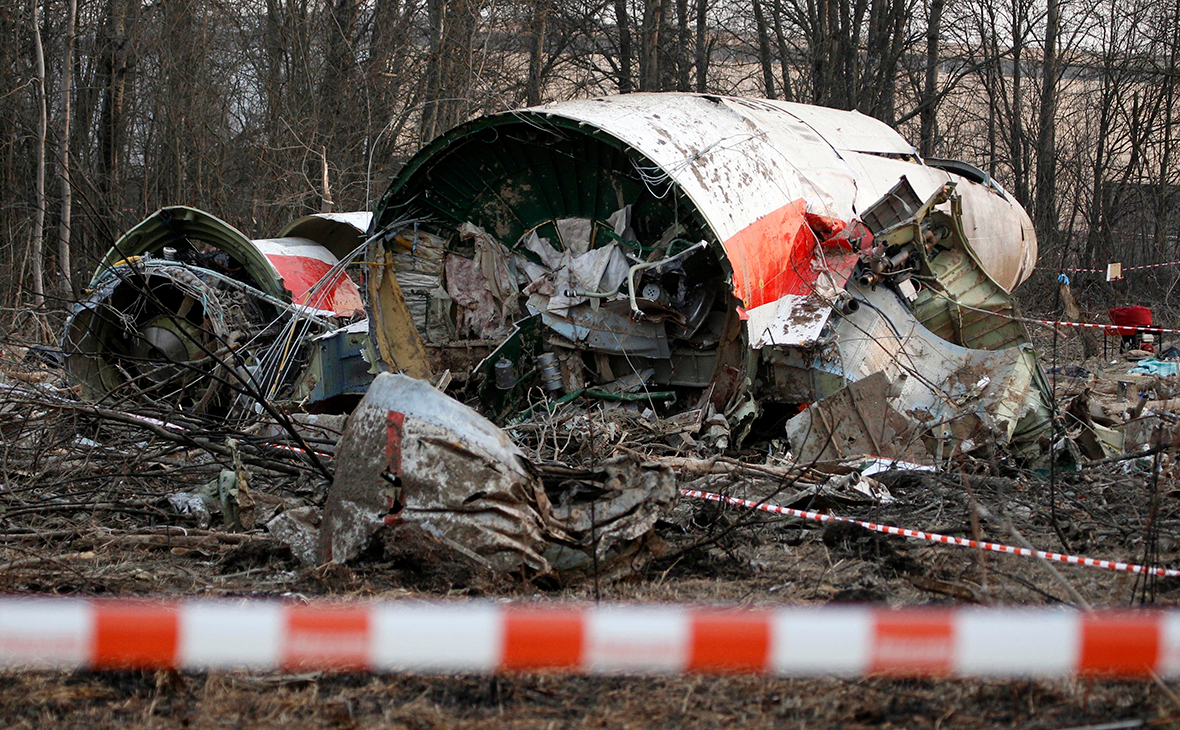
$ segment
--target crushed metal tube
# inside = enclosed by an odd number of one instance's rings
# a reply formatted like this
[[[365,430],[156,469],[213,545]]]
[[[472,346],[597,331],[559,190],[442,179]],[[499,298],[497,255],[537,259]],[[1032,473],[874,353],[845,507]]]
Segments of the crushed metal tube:
[[[596,406],[698,454],[719,454],[742,443],[763,410],[787,412],[785,432],[796,464],[840,466],[859,457],[936,465],[958,456],[1012,455],[1026,464],[1045,458],[1054,403],[1010,291],[1033,271],[1037,245],[1027,213],[984,173],[962,164],[923,160],[892,129],[861,114],[788,103],[687,94],[634,94],[546,106],[474,120],[440,136],[405,165],[372,214],[313,215],[287,226],[278,238],[252,241],[211,215],[188,208],[163,209],[120,239],[67,325],[65,344],[71,375],[95,397],[131,393],[214,414],[251,406],[219,385],[236,377],[261,398],[302,410],[342,412],[359,399],[338,442],[326,447],[336,471],[323,506],[274,517],[267,525],[306,564],[353,561],[382,527],[409,523],[485,569],[529,575],[565,574],[641,562],[652,554],[652,527],[675,511],[675,481],[668,466],[619,456],[587,469],[530,461],[513,440],[520,428]],[[360,294],[343,267],[363,259],[369,318],[359,319]],[[857,476],[844,489],[879,500],[882,492]],[[1103,453],[1101,426],[1090,421],[1090,453]],[[837,484],[806,497],[836,500]]]
[[[693,411],[713,413],[726,425],[728,445],[739,445],[760,410],[772,404],[805,412],[787,425],[792,445],[800,454],[845,456],[829,443],[843,426],[814,427],[859,380],[881,378],[877,416],[888,412],[905,445],[888,448],[876,426],[861,433],[858,448],[941,461],[956,453],[1008,452],[1030,460],[1043,452],[1052,400],[1009,291],[1033,270],[1037,247],[1028,214],[987,175],[963,163],[924,161],[888,126],[857,113],[789,103],[687,94],[635,94],[548,105],[474,120],[440,136],[410,161],[381,198],[370,229],[370,331],[382,368],[424,376],[448,370],[482,412],[503,425],[575,400],[615,392],[633,397],[662,418]]]

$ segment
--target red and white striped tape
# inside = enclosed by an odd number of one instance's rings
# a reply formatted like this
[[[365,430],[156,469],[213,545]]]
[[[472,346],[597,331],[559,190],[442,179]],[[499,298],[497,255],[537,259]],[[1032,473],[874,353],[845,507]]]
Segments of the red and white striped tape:
[[[957,302],[950,298],[936,293],[955,307],[1020,322],[1053,326],[1101,329],[1107,335],[1128,335],[1134,332],[1140,332],[1180,334],[1180,329],[1172,329],[1149,325],[1144,326],[1107,324],[1054,320],[1049,320],[1015,316],[1001,312],[982,309]]]
[[[11,669],[207,669],[401,671],[437,673],[556,669],[587,673],[764,672],[790,676],[839,675],[1041,677],[1079,674],[1121,676],[1180,675],[1180,612],[1081,612],[1039,609],[891,609],[855,606],[791,607],[760,610],[708,608],[676,605],[546,606],[516,604],[391,602],[295,605],[267,601],[151,603],[110,600],[37,599],[0,598],[0,667]]]
[[[1073,273],[1092,273],[1107,274],[1108,268],[1090,268],[1080,267],[1057,269],[1050,267],[1036,267],[1043,270],[1059,271]],[[1125,273],[1131,271],[1152,269],[1180,265],[1180,261],[1165,262],[1146,265],[1123,267],[1120,270]]]
[[[1106,334],[1115,335],[1129,334],[1137,331],[1142,332],[1180,334],[1180,329],[1172,329],[1153,326],[1118,325],[1067,321],[1047,320],[1011,316],[998,313],[989,313],[1008,319],[1052,326],[1087,328],[1106,330]]]
[[[1024,548],[897,527],[806,510],[802,510],[696,490],[681,489],[680,493],[685,496],[740,506],[820,522],[840,522],[854,524],[867,529],[882,533],[958,546],[975,548],[1025,557],[1030,557],[1071,564],[1118,571],[1167,577],[1180,577],[1180,570],[1160,568]]]
[[[1180,334],[1180,329],[1172,329],[1153,326],[1118,325],[1056,320],[1050,320],[1022,317],[982,309],[955,302],[948,299],[951,303],[957,307],[993,316],[1001,317],[1009,320],[1041,325],[1101,329],[1108,335],[1118,335],[1129,334],[1136,331],[1155,333],[1161,333]]]

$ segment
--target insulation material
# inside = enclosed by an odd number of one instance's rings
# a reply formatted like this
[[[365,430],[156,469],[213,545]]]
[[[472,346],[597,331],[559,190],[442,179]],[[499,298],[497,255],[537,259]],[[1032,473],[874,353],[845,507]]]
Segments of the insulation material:
[[[460,308],[456,325],[459,334],[480,339],[491,339],[502,335],[506,330],[501,308],[490,291],[489,282],[476,262],[456,254],[447,255],[445,266],[446,286],[448,295]]]
[[[442,342],[453,334],[448,326],[446,311],[450,304],[450,299],[442,283],[447,240],[419,229],[404,232],[394,238],[393,252],[390,256],[395,276],[417,330],[422,333],[428,342]]]
[[[518,288],[515,274],[512,268],[512,259],[509,251],[485,231],[477,226],[468,223],[460,226],[459,230],[460,240],[474,244],[475,250],[474,264],[479,270],[487,284],[487,289],[500,308],[500,320],[505,323],[510,323],[518,312],[517,300]]]

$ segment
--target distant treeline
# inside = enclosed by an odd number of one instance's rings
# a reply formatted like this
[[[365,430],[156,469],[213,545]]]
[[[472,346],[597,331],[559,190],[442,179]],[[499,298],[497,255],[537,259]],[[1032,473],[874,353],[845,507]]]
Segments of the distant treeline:
[[[668,0],[15,0],[0,4],[0,306],[23,307],[71,296],[87,279],[97,257],[128,227],[163,204],[203,207],[253,235],[274,235],[285,222],[311,211],[366,209],[408,157],[425,141],[473,115],[555,100],[633,91],[684,91],[761,96],[859,110],[895,126],[927,156],[962,158],[986,170],[1030,210],[1039,229],[1042,265],[1129,265],[1179,258],[1180,178],[1177,101],[1180,0],[1099,0],[1080,4],[1049,0]]]

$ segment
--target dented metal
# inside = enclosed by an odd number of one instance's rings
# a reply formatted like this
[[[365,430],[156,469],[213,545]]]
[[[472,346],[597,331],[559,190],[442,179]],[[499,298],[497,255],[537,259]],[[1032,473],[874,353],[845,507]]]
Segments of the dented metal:
[[[676,501],[675,482],[668,468],[642,465],[628,458],[606,460],[597,470],[566,470],[545,481],[507,434],[481,415],[423,381],[398,374],[379,374],[354,413],[336,450],[338,469],[325,504],[317,551],[319,562],[346,562],[359,554],[382,525],[414,522],[462,552],[498,571],[545,573],[580,569],[627,554]]]
[[[304,235],[252,240],[211,213],[178,205],[159,210],[122,236],[99,265],[85,298],[73,308],[62,336],[68,371],[88,398],[145,398],[195,410],[224,413],[241,391],[263,396],[289,395],[307,362],[307,335],[324,332],[364,312],[359,290],[333,251]],[[355,250],[364,242],[367,217],[355,217],[295,227],[305,235],[328,235],[338,250]]]
[[[485,406],[499,419],[524,410],[530,388],[545,396],[537,358],[555,356],[561,364],[564,392],[603,386],[645,371],[644,389],[678,394],[666,414],[708,401],[734,422],[739,439],[761,399],[805,406],[878,372],[902,398],[895,406],[941,450],[974,448],[978,442],[1034,444],[1050,412],[1040,373],[1008,292],[1032,272],[1037,247],[1028,216],[1000,187],[974,168],[945,161],[925,165],[913,147],[885,125],[861,114],[781,102],[685,94],[634,94],[560,103],[475,120],[443,134],[408,163],[377,205],[372,231],[375,260],[405,267],[394,276],[400,284],[416,276],[428,299],[417,306],[413,328],[432,357],[457,343],[483,349],[469,367],[479,381],[495,377],[484,357],[493,350],[514,375],[511,388],[483,389]],[[398,347],[414,355],[413,333],[390,336],[387,325],[371,328],[386,368],[405,369],[391,353]],[[375,286],[389,273],[375,268],[369,282],[370,300],[386,321],[404,321],[396,294]],[[497,348],[519,318],[539,317],[543,329],[525,341],[517,335],[509,357]]]

